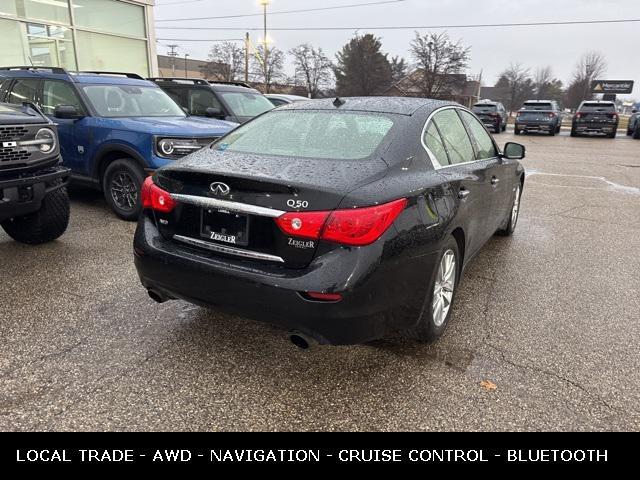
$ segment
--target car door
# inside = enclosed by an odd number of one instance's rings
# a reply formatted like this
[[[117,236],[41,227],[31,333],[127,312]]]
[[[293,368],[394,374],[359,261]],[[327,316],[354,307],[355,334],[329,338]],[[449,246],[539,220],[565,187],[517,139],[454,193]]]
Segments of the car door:
[[[482,163],[485,167],[490,186],[489,192],[491,197],[486,200],[490,206],[489,235],[493,234],[504,221],[507,205],[510,205],[510,199],[508,194],[509,188],[509,180],[505,165],[499,155],[499,151],[494,141],[482,123],[473,115],[469,112],[464,110],[458,110],[461,117],[467,128],[475,148],[477,161]]]
[[[58,125],[61,153],[64,165],[72,169],[75,174],[89,175],[89,165],[93,146],[91,129],[89,127],[90,120],[87,116],[87,110],[72,86],[65,81],[46,79],[42,83],[41,106],[44,113]],[[60,105],[73,105],[82,117],[77,119],[62,119],[54,116],[55,108]]]
[[[437,158],[428,145],[436,146],[438,135],[441,140],[446,157],[440,153],[437,163],[434,167],[443,178],[445,189],[450,199],[457,203],[457,220],[464,226],[467,243],[467,250],[471,256],[482,246],[493,232],[489,233],[488,220],[492,208],[491,199],[490,172],[488,172],[488,162],[476,160],[476,152],[467,130],[455,107],[446,107],[435,113],[426,128],[424,142],[433,158]]]

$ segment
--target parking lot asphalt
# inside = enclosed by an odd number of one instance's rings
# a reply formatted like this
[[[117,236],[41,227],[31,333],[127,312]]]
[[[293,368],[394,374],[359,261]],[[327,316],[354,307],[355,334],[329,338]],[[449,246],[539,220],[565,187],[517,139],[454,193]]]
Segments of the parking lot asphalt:
[[[449,329],[439,342],[428,346],[394,337],[359,346],[296,349],[278,328],[176,301],[158,305],[148,298],[137,278],[132,259],[132,235],[136,225],[115,219],[98,193],[83,191],[72,192],[72,219],[68,232],[56,242],[35,248],[19,245],[0,232],[0,430],[640,430],[640,143],[622,135],[615,139],[570,137],[565,131],[558,137],[497,135],[498,142],[518,141],[527,145],[526,180],[518,229],[512,238],[494,237],[470,264],[459,290]]]

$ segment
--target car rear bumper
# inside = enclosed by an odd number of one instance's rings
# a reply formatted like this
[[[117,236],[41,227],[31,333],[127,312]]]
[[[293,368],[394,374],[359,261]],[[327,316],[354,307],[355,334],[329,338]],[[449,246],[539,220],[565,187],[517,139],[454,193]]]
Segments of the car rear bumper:
[[[38,211],[41,207],[42,200],[50,192],[66,185],[69,178],[70,170],[63,167],[54,167],[46,170],[17,178],[0,178],[0,221],[19,216],[26,215]],[[53,182],[60,179],[64,182],[52,185]]]
[[[587,124],[574,124],[573,130],[578,133],[612,133],[617,131],[617,124],[605,123],[591,123]]]
[[[516,123],[515,128],[522,131],[526,131],[537,132],[537,131],[544,132],[548,132],[555,128],[557,128],[556,124],[545,122],[541,122],[539,123]]]
[[[299,331],[324,344],[353,344],[379,338],[392,331],[403,330],[416,324],[425,300],[430,273],[438,257],[436,252],[411,258],[402,255],[390,256],[387,249],[398,250],[383,243],[384,237],[372,245],[356,248],[338,248],[316,259],[305,269],[290,269],[261,264],[254,261],[212,256],[193,248],[163,238],[150,218],[143,214],[139,221],[134,241],[135,264],[143,286],[166,299],[183,299],[193,303],[275,324],[291,331]],[[342,293],[342,300],[335,302],[311,301],[303,295],[309,292]]]

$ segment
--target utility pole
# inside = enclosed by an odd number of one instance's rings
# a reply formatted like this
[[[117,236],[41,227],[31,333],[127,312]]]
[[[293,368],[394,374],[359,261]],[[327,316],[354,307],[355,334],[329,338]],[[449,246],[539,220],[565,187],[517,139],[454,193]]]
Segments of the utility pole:
[[[261,0],[261,4],[263,5],[264,31],[264,54],[263,59],[264,75],[265,93],[269,93],[268,70],[268,51],[267,28],[267,7],[271,0]]]
[[[188,78],[188,72],[187,57],[191,56],[187,53],[185,53],[184,58],[184,68],[185,78]]]
[[[172,44],[167,46],[170,50],[168,54],[172,59],[171,58],[172,77],[175,77],[175,58],[178,54],[177,55],[176,49],[180,46],[176,44]]]
[[[249,79],[249,61],[250,43],[250,39],[249,32],[247,32],[245,38],[245,70],[244,75],[245,83],[248,83]]]

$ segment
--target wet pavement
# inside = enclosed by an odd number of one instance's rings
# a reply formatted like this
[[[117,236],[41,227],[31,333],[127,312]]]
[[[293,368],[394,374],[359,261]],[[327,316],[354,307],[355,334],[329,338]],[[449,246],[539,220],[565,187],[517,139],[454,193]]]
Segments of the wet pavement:
[[[391,338],[353,347],[320,347],[299,351],[274,327],[179,302],[154,304],[139,285],[132,261],[131,239],[135,226],[112,217],[98,193],[74,191],[70,230],[57,242],[34,248],[19,245],[0,232],[0,430],[636,430],[640,429],[640,143],[622,135],[615,139],[571,138],[565,132],[559,137],[497,135],[500,143],[513,139],[527,145],[527,176],[518,228],[512,238],[494,237],[471,263],[460,287],[449,329],[437,344],[427,345]]]

